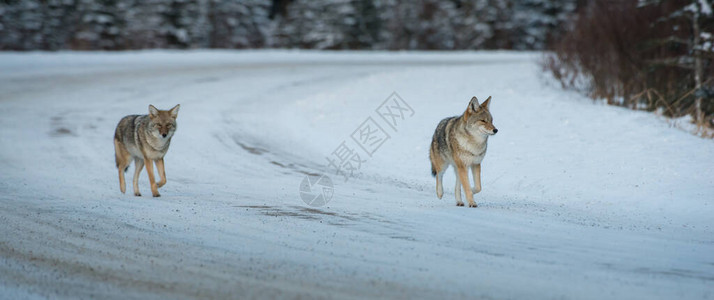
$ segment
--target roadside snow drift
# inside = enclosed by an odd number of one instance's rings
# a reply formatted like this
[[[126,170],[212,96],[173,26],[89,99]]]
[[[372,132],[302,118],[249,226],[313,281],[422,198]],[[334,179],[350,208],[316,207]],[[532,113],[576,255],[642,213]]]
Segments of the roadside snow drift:
[[[150,51],[113,53],[0,53],[0,298],[199,299],[254,298],[400,298],[573,299],[712,299],[714,290],[714,143],[672,128],[653,115],[600,105],[551,85],[536,65],[539,54],[503,53],[337,53],[274,51]],[[437,200],[427,152],[434,128],[442,118],[463,113],[472,95],[482,99],[492,95],[491,110],[499,133],[491,138],[482,169],[483,191],[474,196],[479,208],[455,207],[453,171],[445,173],[445,197]],[[161,189],[162,198],[151,198],[146,172],[142,172],[139,184],[144,197],[120,194],[112,141],[115,125],[125,114],[146,114],[150,103],[164,110],[181,103],[177,131],[165,160],[168,184]],[[307,206],[300,197],[300,185],[307,174],[327,174],[334,184],[334,196],[324,207]],[[388,138],[369,154],[351,138],[364,122],[376,122]],[[379,107],[394,91],[410,108],[393,128],[379,115]],[[360,154],[350,177],[337,174],[330,162],[338,153]],[[132,166],[126,177],[131,191]]]

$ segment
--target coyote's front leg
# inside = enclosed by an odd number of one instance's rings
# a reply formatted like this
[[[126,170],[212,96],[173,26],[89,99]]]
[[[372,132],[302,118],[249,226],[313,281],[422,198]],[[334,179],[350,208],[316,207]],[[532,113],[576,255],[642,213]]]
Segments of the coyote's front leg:
[[[145,165],[148,175],[151,188],[152,194],[155,197],[160,197],[160,194],[159,194],[157,185],[155,181],[154,172],[153,167],[154,161],[145,157],[145,161],[146,163]]]
[[[137,196],[141,196],[141,194],[139,190],[138,182],[140,175],[140,173],[145,164],[145,161],[141,159],[137,158],[136,160],[135,158],[135,168],[134,172],[133,183],[134,195]]]
[[[482,190],[480,173],[481,173],[481,164],[477,164],[472,166],[472,174],[473,176],[474,186],[472,189],[472,193],[474,194],[478,193]]]
[[[165,185],[167,181],[164,166],[164,161],[162,157],[161,159],[157,160],[156,163],[156,167],[157,167],[160,178],[160,180],[157,184],[158,187],[160,188]]]
[[[464,195],[465,193],[466,197],[469,207],[477,207],[477,206],[473,199],[473,194],[471,193],[470,184],[468,178],[468,167],[463,165],[457,165],[457,174],[458,176],[457,181],[460,181],[461,185],[463,185]]]

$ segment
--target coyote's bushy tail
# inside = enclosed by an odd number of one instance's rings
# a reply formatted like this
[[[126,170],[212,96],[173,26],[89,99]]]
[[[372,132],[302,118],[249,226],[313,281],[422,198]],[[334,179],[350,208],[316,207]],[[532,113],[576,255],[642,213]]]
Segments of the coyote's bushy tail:
[[[122,157],[124,152],[127,156],[129,154],[128,153],[126,149],[121,143],[118,137],[119,135],[117,131],[115,134],[114,142],[115,150],[115,157],[116,167],[121,170],[122,166],[124,168],[123,172],[127,172],[129,167],[129,162],[127,161],[128,157]]]
[[[434,155],[435,157],[434,150],[434,144],[433,146],[434,141],[432,141],[432,145],[430,146],[429,157],[431,168],[431,173],[433,177],[436,177],[437,173],[436,166],[435,168],[434,161]]]
[[[117,168],[121,168],[121,157],[120,159],[119,154],[115,153],[115,158],[116,166]],[[129,167],[129,165],[127,164],[123,171],[124,172],[126,173],[128,171]]]

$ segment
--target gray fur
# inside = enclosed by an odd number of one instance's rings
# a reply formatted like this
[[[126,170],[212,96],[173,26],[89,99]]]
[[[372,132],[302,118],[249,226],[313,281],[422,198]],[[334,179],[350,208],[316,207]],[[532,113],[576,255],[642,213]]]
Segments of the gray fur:
[[[445,118],[439,122],[433,136],[432,141],[432,147],[434,147],[434,153],[451,153],[449,146],[447,142],[449,134],[449,129],[453,128],[453,122],[460,120],[460,116],[454,116]],[[432,176],[436,176],[437,172],[432,165]]]
[[[172,128],[165,139],[161,139],[149,115],[130,115],[121,119],[116,129],[114,138],[121,142],[124,145],[135,160],[143,160],[145,154],[149,156],[153,159],[160,159],[166,154],[170,145],[171,139],[176,129],[176,122],[173,122]]]

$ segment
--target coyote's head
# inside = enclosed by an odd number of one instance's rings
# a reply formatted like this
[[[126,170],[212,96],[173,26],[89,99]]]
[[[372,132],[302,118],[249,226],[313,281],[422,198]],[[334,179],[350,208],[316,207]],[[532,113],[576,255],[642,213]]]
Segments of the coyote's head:
[[[152,135],[158,138],[170,139],[174,133],[176,129],[177,125],[176,120],[180,105],[176,105],[176,106],[169,110],[159,110],[152,105],[149,105],[149,116],[151,121],[148,129]]]
[[[498,131],[493,124],[493,119],[490,113],[489,109],[491,97],[490,96],[481,104],[479,104],[478,99],[474,96],[471,100],[463,116],[463,119],[466,125],[466,129],[472,134],[493,135],[497,133]]]

